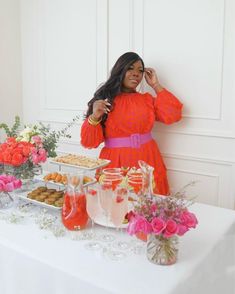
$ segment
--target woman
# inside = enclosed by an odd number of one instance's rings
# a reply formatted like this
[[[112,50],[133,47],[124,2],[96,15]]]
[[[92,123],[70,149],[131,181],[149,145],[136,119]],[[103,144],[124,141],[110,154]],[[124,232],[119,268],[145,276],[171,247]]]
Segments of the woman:
[[[134,52],[128,52],[119,57],[112,69],[111,74],[107,81],[95,92],[94,96],[89,102],[85,120],[81,129],[81,144],[87,148],[97,148],[103,141],[105,145],[101,151],[100,158],[112,160],[109,167],[138,167],[138,160],[142,160],[154,167],[155,193],[165,195],[169,195],[169,188],[167,178],[166,169],[157,144],[152,137],[151,132],[155,120],[168,124],[176,122],[181,119],[181,115],[182,105],[176,97],[160,85],[154,69],[150,68],[145,68],[143,60]],[[153,88],[158,97],[154,97],[148,93],[143,94],[136,91],[138,85],[144,77],[149,86]]]

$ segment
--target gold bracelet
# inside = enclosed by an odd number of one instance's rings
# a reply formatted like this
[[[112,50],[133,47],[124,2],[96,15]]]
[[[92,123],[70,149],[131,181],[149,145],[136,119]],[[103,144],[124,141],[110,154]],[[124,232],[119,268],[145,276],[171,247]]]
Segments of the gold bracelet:
[[[88,120],[89,124],[90,124],[94,126],[98,125],[101,121],[101,118],[100,120],[96,120],[91,117],[91,114],[88,118]]]

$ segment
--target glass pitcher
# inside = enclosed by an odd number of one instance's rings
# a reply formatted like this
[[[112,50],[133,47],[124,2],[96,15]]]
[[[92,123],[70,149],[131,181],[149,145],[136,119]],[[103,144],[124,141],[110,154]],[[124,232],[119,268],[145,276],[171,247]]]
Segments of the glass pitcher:
[[[145,162],[141,160],[139,160],[138,163],[140,167],[143,177],[142,187],[141,194],[147,196],[151,197],[153,193],[153,172],[154,168],[153,167],[149,165]]]
[[[85,194],[83,188],[83,172],[78,171],[74,173],[70,173],[67,175],[68,181],[66,188],[62,210],[62,221],[65,227],[69,230],[78,230],[83,229],[86,227],[88,220],[88,215],[86,209],[86,199]]]

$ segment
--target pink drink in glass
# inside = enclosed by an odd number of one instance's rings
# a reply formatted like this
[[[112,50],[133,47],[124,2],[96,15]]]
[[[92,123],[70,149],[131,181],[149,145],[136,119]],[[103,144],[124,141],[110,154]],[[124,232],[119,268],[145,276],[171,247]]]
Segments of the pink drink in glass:
[[[128,178],[128,184],[132,187],[133,187],[135,194],[138,194],[142,188],[143,182],[143,178],[141,177],[133,176],[132,178],[132,176]]]
[[[99,215],[101,211],[99,203],[98,195],[98,191],[94,189],[89,189],[86,194],[86,206],[87,212],[90,218],[93,220]]]
[[[128,203],[127,190],[123,188],[117,188],[112,199],[111,212],[111,220],[113,224],[117,227],[119,227],[121,226],[125,216],[128,211]]]

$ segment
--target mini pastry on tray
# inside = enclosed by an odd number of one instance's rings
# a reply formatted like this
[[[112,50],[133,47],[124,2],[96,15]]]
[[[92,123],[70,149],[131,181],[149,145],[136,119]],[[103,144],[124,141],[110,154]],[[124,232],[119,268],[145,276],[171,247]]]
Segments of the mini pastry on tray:
[[[97,158],[99,159],[91,158],[86,156],[80,155],[71,154],[67,154],[67,155],[55,157],[54,161],[72,165],[75,165],[84,167],[91,168],[102,165],[103,163],[107,162],[107,160],[101,159]]]

